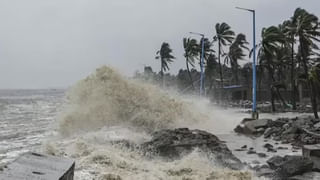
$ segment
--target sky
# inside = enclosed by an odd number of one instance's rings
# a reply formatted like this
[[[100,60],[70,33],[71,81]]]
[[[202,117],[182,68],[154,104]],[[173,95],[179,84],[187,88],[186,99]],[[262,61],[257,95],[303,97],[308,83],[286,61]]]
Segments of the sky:
[[[185,61],[183,55],[182,38],[190,36],[194,38],[199,38],[188,33],[191,31],[203,33],[210,39],[215,35],[214,27],[216,23],[227,22],[236,33],[244,33],[252,46],[252,15],[248,12],[237,10],[236,6],[244,7],[256,10],[257,34],[257,41],[260,41],[261,28],[273,25],[278,25],[290,17],[298,6],[320,17],[319,0],[27,0],[0,0],[0,89],[27,88],[62,88],[71,86],[79,80],[94,72],[97,67],[104,65],[112,66],[127,76],[132,76],[136,70],[142,71],[145,65],[151,66],[155,72],[160,70],[160,62],[155,59],[155,54],[163,42],[169,42],[176,60],[170,65],[170,73],[176,73],[181,68],[185,68]]]

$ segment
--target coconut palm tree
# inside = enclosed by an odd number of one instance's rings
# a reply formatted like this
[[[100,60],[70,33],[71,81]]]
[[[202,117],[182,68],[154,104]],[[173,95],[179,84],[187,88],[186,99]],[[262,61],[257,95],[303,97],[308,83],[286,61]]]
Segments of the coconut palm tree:
[[[164,84],[164,77],[163,79],[164,73],[165,71],[169,70],[169,65],[175,58],[172,54],[172,49],[171,49],[169,44],[165,42],[163,42],[159,51],[156,52],[156,57],[154,58],[162,60],[161,61],[161,75],[163,86]]]
[[[313,42],[315,41],[320,42],[318,38],[320,35],[319,22],[317,16],[314,15],[309,13],[305,10],[300,8],[297,8],[294,13],[292,20],[295,26],[295,34],[298,38],[299,44],[299,49],[301,57],[301,62],[304,72],[305,77],[309,77],[309,71],[310,65],[312,61],[310,57],[313,53],[312,49],[318,49],[317,45]],[[314,82],[309,78],[307,78],[308,83],[310,90],[310,94],[311,102],[315,118],[319,118],[317,111],[317,102]]]
[[[273,85],[274,85],[275,81],[274,74],[276,66],[274,65],[276,64],[275,60],[277,55],[277,51],[281,48],[281,45],[285,43],[285,39],[284,36],[278,27],[272,26],[271,27],[262,29],[261,38],[262,38],[261,42],[257,45],[258,47],[258,54],[257,54],[259,61],[260,66],[264,67],[268,71],[269,77],[269,82],[270,94],[272,106],[272,111],[275,111],[274,99],[275,95],[275,89]]]
[[[229,48],[229,52],[226,55],[225,62],[228,63],[230,62],[232,71],[233,71],[233,78],[235,82],[233,82],[237,84],[239,83],[238,74],[238,69],[239,65],[238,64],[238,60],[243,60],[243,58],[247,55],[244,53],[244,49],[249,51],[249,48],[246,46],[248,43],[244,34],[241,33],[237,35],[235,39],[232,43]]]
[[[222,46],[226,46],[226,45],[231,43],[234,38],[235,33],[231,30],[231,28],[227,23],[223,22],[224,23],[217,23],[215,27],[216,34],[213,39],[218,42],[218,60],[220,72],[219,71],[220,75],[221,87],[223,87],[223,78],[221,60],[221,54],[223,54],[222,47]]]
[[[282,31],[285,36],[287,40],[286,46],[291,49],[290,55],[291,55],[290,69],[290,73],[291,89],[291,103],[292,101],[293,110],[296,110],[296,89],[297,89],[295,81],[296,79],[295,72],[296,68],[295,53],[295,32],[296,30],[295,25],[293,22],[293,18],[289,19],[291,20],[287,20],[283,22],[280,26],[281,31]]]
[[[188,38],[183,38],[183,40],[184,56],[186,61],[186,65],[188,73],[191,83],[192,88],[195,89],[194,86],[192,77],[190,71],[189,66],[190,64],[193,68],[194,67],[195,59],[199,53],[198,48],[197,40]]]

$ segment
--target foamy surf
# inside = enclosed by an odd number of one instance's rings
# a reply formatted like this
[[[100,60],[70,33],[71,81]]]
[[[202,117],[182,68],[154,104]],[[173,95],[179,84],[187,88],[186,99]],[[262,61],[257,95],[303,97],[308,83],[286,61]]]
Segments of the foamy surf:
[[[130,180],[177,179],[221,179],[240,180],[254,179],[250,171],[235,171],[221,168],[215,161],[197,150],[185,156],[181,159],[169,162],[158,158],[149,158],[143,155],[138,149],[130,147],[130,143],[135,144],[140,144],[150,139],[150,133],[160,129],[167,128],[184,127],[209,129],[216,132],[222,124],[227,122],[223,119],[219,121],[210,121],[215,118],[213,116],[227,118],[221,115],[221,110],[214,110],[212,106],[207,106],[209,101],[203,100],[199,101],[187,100],[159,89],[157,86],[136,81],[124,77],[110,67],[103,66],[94,73],[76,84],[67,94],[68,102],[59,119],[58,131],[60,135],[50,139],[44,147],[44,151],[50,154],[74,158],[77,162],[75,175],[77,179],[126,179]],[[116,141],[129,142],[129,145],[117,144]],[[223,128],[223,133],[229,128]]]

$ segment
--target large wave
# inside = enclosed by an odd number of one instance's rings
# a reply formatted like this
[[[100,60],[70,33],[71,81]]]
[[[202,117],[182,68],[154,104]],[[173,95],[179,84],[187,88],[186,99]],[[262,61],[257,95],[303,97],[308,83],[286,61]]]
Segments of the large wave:
[[[192,112],[192,108],[190,104],[183,101],[178,98],[174,98],[160,89],[156,86],[140,82],[126,78],[110,67],[104,66],[97,69],[96,72],[77,83],[68,93],[68,105],[60,118],[59,130],[62,134],[67,135],[81,131],[95,130],[101,127],[119,125],[140,128],[147,131],[153,131],[159,129],[172,127],[179,122],[183,121],[187,122],[194,121],[199,117],[196,112]]]

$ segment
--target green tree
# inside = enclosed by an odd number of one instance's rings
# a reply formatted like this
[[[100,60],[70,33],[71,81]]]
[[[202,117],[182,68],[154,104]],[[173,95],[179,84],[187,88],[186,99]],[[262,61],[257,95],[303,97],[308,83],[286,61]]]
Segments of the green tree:
[[[164,77],[163,79],[164,73],[165,71],[169,70],[169,65],[175,58],[172,54],[172,49],[171,49],[169,44],[165,42],[163,42],[159,51],[156,52],[156,59],[160,59],[161,63],[161,75],[163,86],[164,84]]]
[[[227,23],[223,22],[224,23],[217,23],[215,27],[216,34],[214,37],[214,41],[217,41],[218,43],[218,55],[219,71],[220,75],[221,87],[223,87],[223,78],[221,60],[221,54],[225,54],[223,52],[222,46],[226,46],[228,43],[230,44],[234,38],[235,33],[231,30],[231,28]]]
[[[309,77],[309,69],[311,65],[313,59],[309,58],[313,55],[313,49],[318,49],[318,48],[314,41],[320,42],[318,38],[320,35],[319,26],[319,22],[317,16],[314,15],[309,13],[305,10],[300,8],[297,8],[294,13],[292,19],[295,29],[295,34],[298,38],[299,44],[299,49],[301,57],[301,62],[304,72],[305,77]],[[309,85],[311,102],[315,118],[319,118],[317,111],[317,103],[314,80],[313,82],[310,78],[307,78],[308,84]]]
[[[290,63],[290,73],[291,91],[291,103],[292,101],[293,110],[296,110],[296,95],[297,90],[296,83],[295,84],[296,78],[297,78],[295,74],[296,68],[295,52],[294,47],[295,49],[295,34],[296,28],[294,23],[293,22],[293,18],[289,19],[291,20],[287,20],[283,22],[280,26],[281,31],[282,31],[286,38],[286,45],[289,49],[290,47],[291,53],[290,51],[291,62],[288,62],[289,65]]]
[[[248,50],[249,52],[249,48],[246,46],[248,43],[246,40],[246,39],[245,35],[240,33],[240,34],[237,35],[235,39],[232,43],[229,48],[229,52],[226,55],[225,62],[229,63],[230,61],[232,71],[233,73],[233,77],[234,83],[239,84],[238,71],[239,66],[238,61],[239,60],[243,60],[243,59],[246,55],[244,52],[244,50]]]
[[[183,38],[183,40],[184,56],[186,61],[186,65],[188,73],[191,83],[192,88],[195,89],[194,86],[192,76],[190,72],[189,65],[193,67],[194,67],[195,59],[199,53],[198,48],[197,40],[188,38]]]
[[[262,29],[261,38],[261,42],[257,45],[258,47],[258,58],[260,66],[265,68],[268,72],[269,76],[268,75],[269,80],[268,81],[270,90],[270,94],[272,107],[272,111],[276,111],[274,102],[275,94],[275,89],[274,85],[275,81],[274,73],[276,68],[276,60],[278,49],[280,49],[281,45],[285,43],[285,39],[284,36],[278,27],[272,26],[271,27]]]

